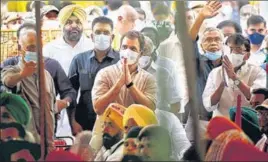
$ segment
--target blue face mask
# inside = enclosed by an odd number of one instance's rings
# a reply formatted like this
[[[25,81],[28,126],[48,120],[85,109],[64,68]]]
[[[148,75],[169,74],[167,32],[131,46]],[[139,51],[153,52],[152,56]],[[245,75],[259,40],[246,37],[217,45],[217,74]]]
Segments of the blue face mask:
[[[248,35],[249,41],[250,39],[251,44],[256,45],[260,45],[263,41],[265,37],[265,36],[256,32],[250,35]]]
[[[34,61],[32,62],[37,62],[38,57],[37,59],[37,53],[36,52],[26,51],[24,58],[25,61],[27,62]]]
[[[222,51],[212,52],[207,51],[204,55],[209,59],[209,60],[214,61],[220,58],[221,58],[222,54]]]

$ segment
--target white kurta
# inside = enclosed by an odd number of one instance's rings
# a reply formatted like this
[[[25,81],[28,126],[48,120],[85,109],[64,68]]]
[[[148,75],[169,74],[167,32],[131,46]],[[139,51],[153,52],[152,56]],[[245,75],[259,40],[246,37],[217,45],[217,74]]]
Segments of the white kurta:
[[[226,81],[229,87],[225,87],[219,102],[215,105],[211,105],[211,97],[218,87],[219,87],[223,80],[222,71],[222,67],[218,67],[218,68],[213,69],[209,75],[208,78],[205,89],[203,93],[203,103],[207,111],[211,112],[212,110],[213,112],[213,117],[218,116],[224,116],[229,117],[229,109],[232,107],[237,105],[237,96],[241,94],[241,106],[250,106],[249,100],[246,99],[246,98],[237,86],[235,86],[233,81],[231,79],[227,79]],[[258,88],[265,88],[266,86],[266,75],[264,70],[257,66],[256,66],[246,63],[237,73],[239,79],[249,86],[251,90]],[[225,71],[225,78],[227,78],[227,75]]]

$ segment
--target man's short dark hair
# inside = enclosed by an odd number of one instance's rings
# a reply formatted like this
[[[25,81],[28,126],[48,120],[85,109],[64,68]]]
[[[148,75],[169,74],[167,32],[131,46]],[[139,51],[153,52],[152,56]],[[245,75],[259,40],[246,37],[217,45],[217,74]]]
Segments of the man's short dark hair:
[[[226,41],[226,45],[230,44],[234,44],[240,46],[244,45],[246,49],[247,52],[250,52],[251,48],[250,47],[250,40],[245,37],[241,34],[234,34],[230,36],[229,36]]]
[[[134,8],[140,8],[141,6],[139,1],[128,0],[128,4]]]
[[[168,16],[171,12],[169,7],[164,2],[162,3],[158,2],[154,7],[153,9],[152,7],[152,11],[153,15],[164,15]]]
[[[268,99],[268,89],[266,88],[257,88],[259,89],[255,89],[251,92],[254,94],[263,94],[265,98],[265,100]]]
[[[123,35],[120,41],[120,45],[121,47],[124,38],[126,37],[132,40],[134,39],[138,39],[140,47],[141,54],[144,50],[145,43],[145,39],[142,33],[141,32],[132,30],[133,31],[130,31]]]
[[[21,32],[23,29],[31,29],[36,30],[36,25],[34,23],[30,22],[26,22],[22,24],[18,29],[16,34],[18,39],[19,39]]]
[[[253,15],[249,17],[247,21],[247,27],[251,26],[249,25],[254,25],[264,23],[265,28],[266,26],[266,21],[262,16],[258,15]]]
[[[135,8],[135,9],[139,14],[144,15],[145,20],[146,18],[146,14],[144,10],[140,8]]]
[[[100,16],[96,18],[95,18],[92,23],[92,31],[94,27],[97,23],[108,24],[110,25],[112,30],[113,30],[114,25],[113,27],[113,21],[109,18],[105,16]]]
[[[240,25],[234,21],[230,20],[226,20],[221,22],[217,25],[217,28],[221,29],[225,27],[233,27],[234,28],[236,33],[242,33],[242,29]]]
[[[123,5],[123,1],[121,0],[106,0],[105,3],[109,8],[109,9],[113,11],[118,9]]]

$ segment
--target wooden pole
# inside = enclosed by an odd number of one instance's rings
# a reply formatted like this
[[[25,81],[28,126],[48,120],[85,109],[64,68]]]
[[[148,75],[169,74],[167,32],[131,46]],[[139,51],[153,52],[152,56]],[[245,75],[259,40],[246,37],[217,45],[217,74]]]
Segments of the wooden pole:
[[[197,83],[196,84],[197,79],[196,74],[197,76],[196,65],[196,59],[193,48],[194,50],[193,42],[190,38],[187,24],[186,23],[186,16],[185,11],[186,13],[184,1],[176,1],[176,18],[175,23],[176,21],[176,32],[177,36],[181,43],[183,54],[183,55],[185,66],[186,73],[187,83],[189,94],[189,101],[191,116],[193,119],[193,123],[192,127],[194,134],[194,140],[196,145],[196,149],[199,156],[199,161],[203,161],[204,157],[204,150],[201,143],[200,138],[199,124],[198,115],[198,97],[202,97],[197,95],[196,87]],[[182,74],[177,74],[180,75]]]
[[[45,111],[45,104],[43,104],[47,101],[46,98],[47,97],[46,92],[44,68],[43,56],[42,51],[42,39],[41,22],[40,5],[40,1],[36,1],[35,4],[35,9],[36,27],[37,39],[37,43],[38,63],[38,67],[39,87],[39,96],[40,116],[40,135],[41,155],[41,159],[39,160],[44,161],[45,159],[46,150],[47,146],[46,148],[45,125],[45,118],[46,120]]]
[[[242,116],[241,112],[242,114],[241,101],[241,95],[238,95],[237,98],[237,105],[236,110],[235,123],[241,128],[242,128],[241,119],[241,114]]]

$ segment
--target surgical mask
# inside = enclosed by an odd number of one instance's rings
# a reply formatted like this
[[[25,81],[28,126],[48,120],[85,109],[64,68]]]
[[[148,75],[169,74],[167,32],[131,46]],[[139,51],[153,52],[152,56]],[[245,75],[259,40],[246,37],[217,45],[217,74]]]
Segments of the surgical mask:
[[[101,51],[107,50],[109,48],[111,44],[111,37],[107,35],[101,34],[99,35],[94,35],[94,44],[95,48]]]
[[[37,62],[38,58],[38,57],[36,52],[26,51],[24,58],[25,61],[27,62],[34,61],[32,62]]]
[[[221,49],[220,51],[214,52],[210,52],[208,51],[204,54],[209,60],[214,61],[220,58],[221,58],[222,54],[222,53]]]
[[[242,54],[238,54],[230,53],[232,54],[227,54],[228,57],[233,66],[233,67],[237,67],[241,65],[243,63],[244,59],[244,55]]]
[[[263,41],[265,37],[265,35],[263,35],[257,32],[254,33],[248,36],[249,40],[250,40],[251,44],[256,45],[260,45]]]
[[[145,22],[139,19],[138,18],[135,22],[135,26],[133,30],[140,31],[145,27]]]
[[[144,69],[145,68],[147,67],[151,60],[151,57],[149,56],[142,56],[141,58],[140,56],[139,63],[140,68]]]
[[[133,51],[129,49],[125,49],[127,50],[121,50],[120,53],[120,59],[123,60],[125,58],[127,58],[128,65],[130,65],[135,64],[139,55],[138,53]]]

